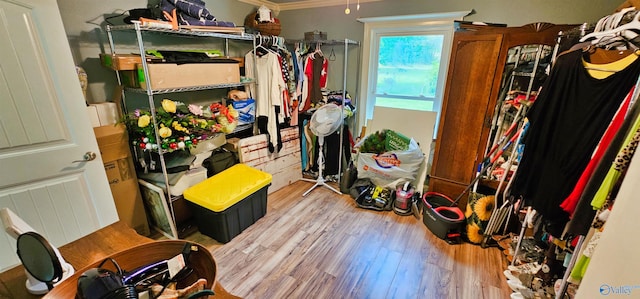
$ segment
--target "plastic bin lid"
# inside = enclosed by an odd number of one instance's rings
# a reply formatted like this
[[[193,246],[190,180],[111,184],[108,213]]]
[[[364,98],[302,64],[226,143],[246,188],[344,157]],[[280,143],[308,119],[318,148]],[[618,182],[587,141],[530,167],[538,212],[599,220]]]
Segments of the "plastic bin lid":
[[[264,172],[243,164],[237,164],[185,190],[183,195],[185,199],[215,212],[220,212],[225,210],[245,198],[271,183],[272,179],[271,174]]]

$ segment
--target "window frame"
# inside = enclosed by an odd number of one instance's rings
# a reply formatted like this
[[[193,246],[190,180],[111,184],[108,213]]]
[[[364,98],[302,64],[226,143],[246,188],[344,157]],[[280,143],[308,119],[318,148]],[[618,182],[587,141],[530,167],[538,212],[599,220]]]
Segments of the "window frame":
[[[435,133],[437,131],[440,115],[453,39],[454,27],[454,21],[461,20],[472,11],[455,12],[397,16],[384,17],[362,18],[357,20],[364,23],[364,37],[362,45],[363,56],[361,68],[361,73],[366,74],[359,84],[361,93],[357,107],[359,112],[356,126],[359,132],[373,114],[374,104],[371,100],[376,98],[375,90],[377,81],[377,71],[379,44],[380,37],[387,36],[432,34],[440,34],[444,36],[440,67],[434,102],[434,109],[437,113]]]

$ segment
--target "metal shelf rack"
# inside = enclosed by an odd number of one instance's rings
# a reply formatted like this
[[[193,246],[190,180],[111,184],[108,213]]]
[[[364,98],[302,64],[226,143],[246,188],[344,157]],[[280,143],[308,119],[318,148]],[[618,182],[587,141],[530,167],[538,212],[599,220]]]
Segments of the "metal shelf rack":
[[[116,54],[116,44],[114,41],[114,32],[131,32],[135,33],[137,47],[141,55],[146,54],[144,34],[165,35],[172,38],[221,39],[224,41],[224,56],[229,57],[229,40],[252,41],[252,49],[256,48],[255,35],[244,33],[237,34],[181,29],[176,30],[158,27],[142,26],[140,22],[135,22],[131,25],[127,25],[107,26],[106,28],[111,54]],[[167,89],[152,89],[150,81],[146,79],[145,88],[122,88],[122,104],[123,112],[127,113],[126,93],[146,94],[148,99],[148,106],[151,113],[151,117],[155,130],[155,138],[158,150],[160,163],[164,180],[164,191],[169,198],[168,203],[171,216],[175,227],[175,215],[173,203],[178,197],[172,195],[170,191],[169,175],[167,171],[167,165],[164,155],[167,153],[162,150],[160,137],[157,129],[158,125],[156,118],[156,108],[154,96],[165,94],[178,93],[226,88],[232,87],[245,86],[258,83],[253,79],[247,79],[240,82],[234,83],[199,86],[195,86]],[[150,78],[147,60],[142,58],[141,62],[145,78]],[[253,125],[247,125],[243,126],[238,126],[233,133],[248,129],[253,127]],[[122,79],[119,72],[116,73],[118,84],[122,85]]]

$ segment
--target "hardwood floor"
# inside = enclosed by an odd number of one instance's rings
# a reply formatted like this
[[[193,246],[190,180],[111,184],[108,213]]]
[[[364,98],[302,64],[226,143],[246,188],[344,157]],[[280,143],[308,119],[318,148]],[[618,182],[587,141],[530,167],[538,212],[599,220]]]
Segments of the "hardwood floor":
[[[218,265],[218,280],[232,294],[246,298],[482,298],[490,299],[509,298],[510,291],[502,272],[507,267],[503,254],[496,248],[483,249],[471,244],[450,245],[431,234],[422,221],[410,216],[399,216],[392,212],[380,212],[358,208],[352,198],[347,195],[338,195],[320,186],[305,197],[301,196],[312,184],[300,181],[269,195],[267,215],[226,244],[221,244],[199,233],[191,235],[188,239],[203,244],[212,251]]]

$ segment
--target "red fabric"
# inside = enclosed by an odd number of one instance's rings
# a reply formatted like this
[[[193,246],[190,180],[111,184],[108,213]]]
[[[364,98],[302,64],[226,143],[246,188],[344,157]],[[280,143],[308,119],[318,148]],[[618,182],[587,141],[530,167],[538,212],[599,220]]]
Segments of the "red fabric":
[[[308,91],[307,96],[307,98],[302,100],[304,104],[302,107],[301,111],[306,111],[310,109],[311,107],[311,101],[310,97],[312,92],[311,87],[312,89],[312,84],[311,84],[313,76],[313,72],[312,63],[308,60],[312,60],[311,59],[308,55],[305,61],[305,68],[304,73],[307,77],[307,86],[306,86]]]
[[[572,216],[589,179],[592,175],[597,165],[601,159],[612,140],[622,124],[624,120],[634,91],[634,87],[632,87],[621,106],[621,107],[616,113],[611,123],[605,132],[596,150],[589,163],[583,172],[580,178],[576,184],[571,194],[564,200],[560,206],[563,210],[567,212]]]
[[[326,88],[327,86],[328,67],[328,61],[326,58],[322,57],[323,61],[322,69],[319,83],[321,88]]]

